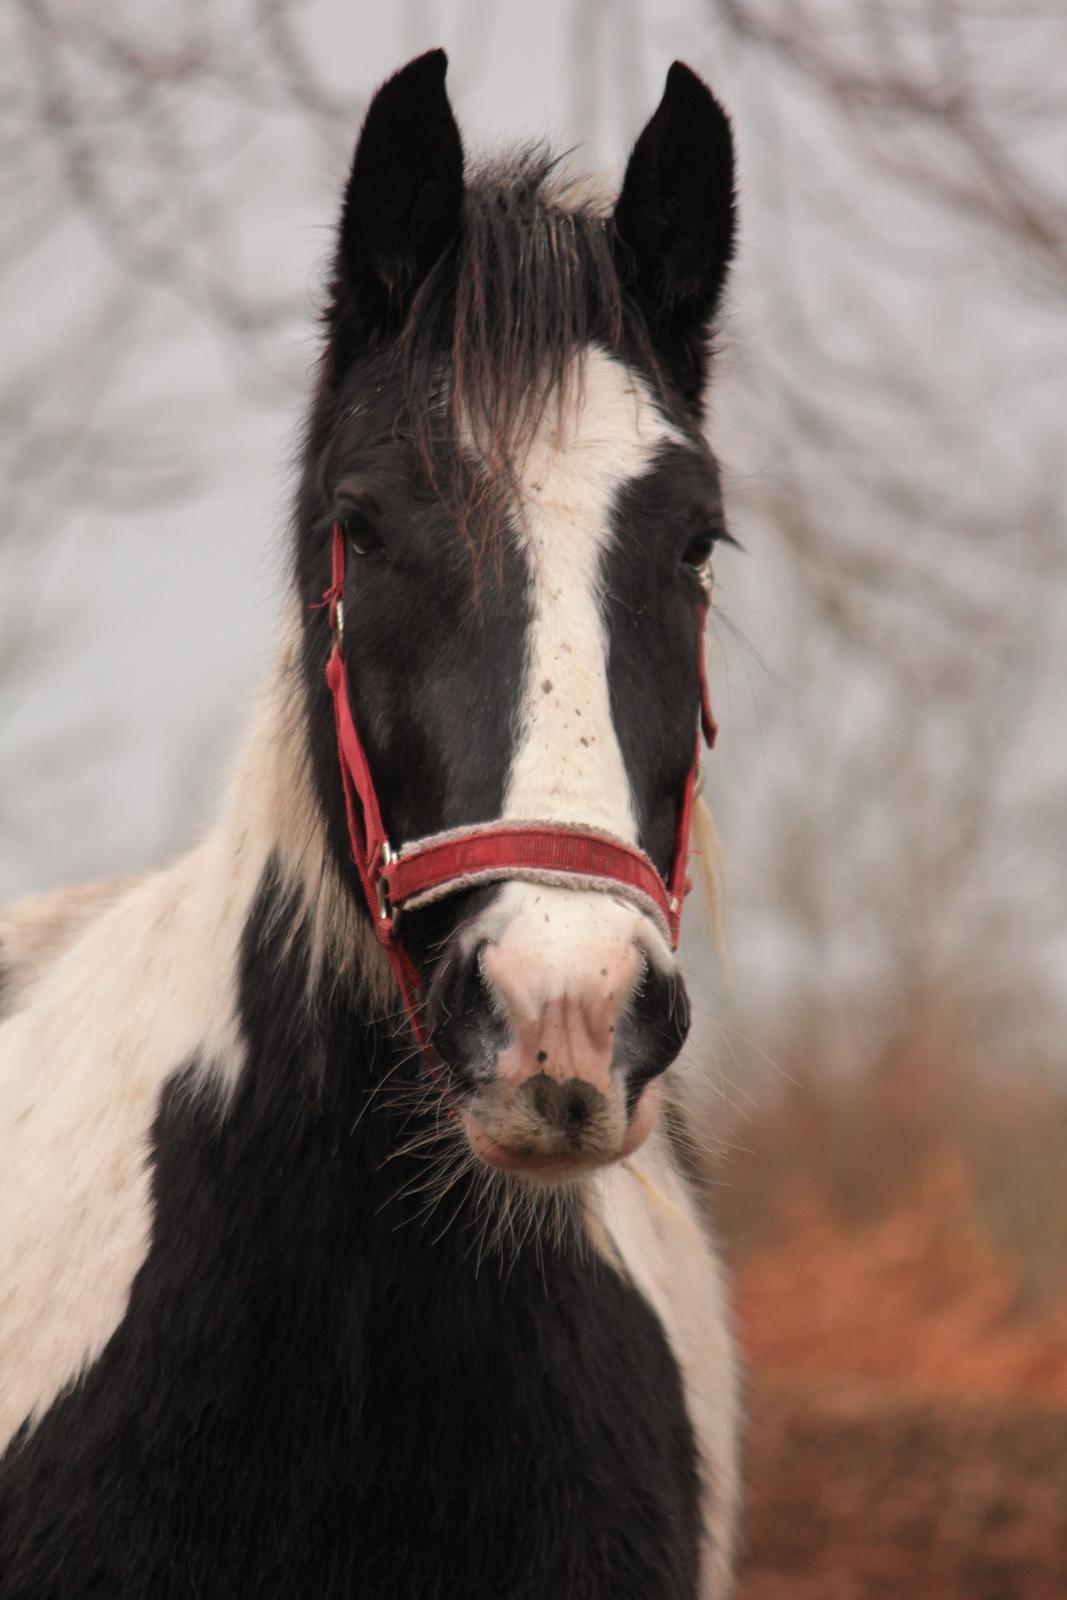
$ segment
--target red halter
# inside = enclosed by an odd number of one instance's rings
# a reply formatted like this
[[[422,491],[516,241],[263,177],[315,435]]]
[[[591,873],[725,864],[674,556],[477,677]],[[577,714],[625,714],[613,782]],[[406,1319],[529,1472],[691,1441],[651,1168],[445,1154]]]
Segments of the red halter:
[[[333,699],[339,760],[352,859],[358,871],[375,930],[391,964],[413,1030],[422,1049],[428,1052],[428,1043],[418,1012],[421,977],[397,934],[400,910],[428,904],[458,890],[502,879],[522,879],[612,893],[627,898],[653,919],[675,949],[679,941],[683,901],[691,886],[687,876],[688,844],[693,801],[701,753],[701,736],[713,748],[717,729],[710,707],[703,653],[703,627],[699,641],[701,713],[693,760],[684,785],[671,869],[666,883],[644,851],[608,832],[560,822],[499,820],[431,835],[394,850],[385,832],[371,772],[353,717],[342,653],[345,546],[342,528],[335,522],[332,532],[332,580],[322,599],[330,618],[332,644],[325,677]]]

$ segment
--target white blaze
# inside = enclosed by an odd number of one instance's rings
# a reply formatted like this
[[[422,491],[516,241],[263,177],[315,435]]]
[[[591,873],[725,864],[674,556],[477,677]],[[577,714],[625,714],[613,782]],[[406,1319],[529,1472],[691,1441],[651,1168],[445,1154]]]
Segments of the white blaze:
[[[621,488],[649,471],[663,445],[680,437],[660,414],[643,382],[608,354],[592,348],[586,355],[583,382],[568,399],[562,418],[551,404],[519,471],[518,538],[528,564],[532,614],[517,742],[502,808],[506,818],[581,824],[609,831],[631,843],[638,842],[635,808],[611,709],[608,676],[608,633],[604,609],[604,558],[613,541],[613,513]],[[512,882],[506,883],[486,913],[466,930],[467,942],[488,938],[504,946],[529,986],[526,1009],[532,1014],[555,997],[570,992],[584,967],[598,972],[605,952],[637,941],[666,967],[670,951],[652,923],[630,904],[603,893]]]
[[[518,741],[504,801],[504,817],[567,821],[600,827],[636,843],[636,822],[625,765],[611,714],[608,680],[608,639],[603,603],[603,558],[612,541],[612,512],[621,487],[649,471],[661,446],[678,435],[661,417],[640,381],[609,355],[594,349],[587,354],[583,383],[560,419],[551,405],[520,470],[519,538],[529,566],[533,612]]]

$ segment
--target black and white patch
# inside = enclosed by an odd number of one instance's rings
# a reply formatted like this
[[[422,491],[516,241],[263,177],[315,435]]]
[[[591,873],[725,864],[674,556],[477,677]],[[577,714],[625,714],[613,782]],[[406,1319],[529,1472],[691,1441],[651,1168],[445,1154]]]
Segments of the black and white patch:
[[[367,1091],[396,1061],[387,1037],[339,1000],[322,997],[313,1028],[303,1007],[307,952],[270,873],[245,934],[239,1006],[248,1064],[224,1119],[182,1072],[166,1088],[154,1128],[152,1242],[122,1322],[93,1368],[0,1463],[0,1595],[5,1600],[165,1600],[172,1596],[283,1596],[542,1600],[543,1596],[684,1600],[698,1593],[701,1480],[675,1361],[651,1306],[615,1269],[570,1244],[476,1269],[466,1214],[442,1233],[418,1224],[419,1197],[397,1198],[419,1174],[413,1158],[394,1160],[398,1118],[366,1110]]]

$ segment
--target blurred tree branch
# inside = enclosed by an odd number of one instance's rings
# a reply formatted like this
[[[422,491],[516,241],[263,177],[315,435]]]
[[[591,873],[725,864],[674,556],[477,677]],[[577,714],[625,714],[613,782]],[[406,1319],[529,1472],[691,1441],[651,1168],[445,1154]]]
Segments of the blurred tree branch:
[[[1062,714],[1063,579],[1067,576],[1067,487],[1061,466],[1067,270],[1067,15],[1036,0],[1009,7],[971,0],[772,6],[768,0],[711,0],[707,14],[719,47],[730,44],[741,89],[743,198],[765,252],[746,276],[737,315],[743,356],[726,346],[736,436],[768,439],[780,464],[737,479],[732,500],[763,560],[776,549],[782,560],[788,643],[782,645],[806,713],[802,736],[793,711],[766,709],[752,757],[766,744],[777,758],[775,793],[758,824],[746,818],[748,845],[762,860],[766,899],[752,918],[758,927],[783,914],[808,958],[792,974],[800,1003],[834,1021],[824,976],[854,969],[857,984],[875,984],[884,1020],[927,988],[964,983],[976,1025],[1009,1061],[1042,995],[1046,1050],[1061,1051],[1064,997],[1052,970],[1067,937],[1067,864],[1051,823],[1067,791],[1067,740],[1036,752]],[[746,801],[757,781],[740,775]]]
[[[1028,151],[1036,124],[1062,122],[1063,97],[1045,77],[1049,63],[1063,63],[1067,26],[1062,7],[1031,0],[1012,5],[970,0],[909,0],[892,6],[880,0],[831,8],[804,3],[783,10],[754,0],[713,0],[717,10],[737,36],[751,46],[774,53],[807,78],[850,119],[872,162],[1025,251],[1031,271],[1047,271],[1050,289],[1061,288],[1067,271],[1067,198],[1060,171],[1047,177]],[[1012,61],[1012,48],[1023,37],[1023,62]]]
[[[247,7],[216,0],[191,0],[163,16],[72,5],[66,0],[13,0],[0,17],[0,272],[12,312],[0,385],[0,683],[31,675],[42,635],[55,635],[59,557],[80,514],[144,512],[189,497],[211,467],[179,416],[180,386],[166,367],[164,349],[213,340],[243,401],[286,401],[302,371],[299,336],[307,322],[306,294],[250,256],[245,240],[248,190],[261,180],[255,155],[272,129],[284,132],[313,176],[343,162],[359,112],[359,95],[335,93],[314,65],[301,33],[298,0],[251,0]],[[18,754],[21,789],[43,780],[50,769],[46,735]],[[17,713],[17,696],[7,695],[4,706]]]

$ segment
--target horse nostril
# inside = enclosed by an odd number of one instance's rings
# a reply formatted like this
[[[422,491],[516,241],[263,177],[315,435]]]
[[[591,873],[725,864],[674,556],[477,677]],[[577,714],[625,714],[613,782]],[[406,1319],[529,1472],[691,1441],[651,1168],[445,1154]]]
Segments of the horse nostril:
[[[592,1113],[592,1108],[587,1097],[572,1090],[568,1096],[562,1108],[562,1120],[569,1131],[576,1132],[584,1128],[590,1120]]]
[[[431,988],[427,1006],[430,1038],[437,1055],[461,1086],[473,1088],[491,1076],[496,1053],[506,1038],[506,1025],[494,1014],[491,985],[482,965],[484,941],[466,955],[454,948],[441,963]]]

